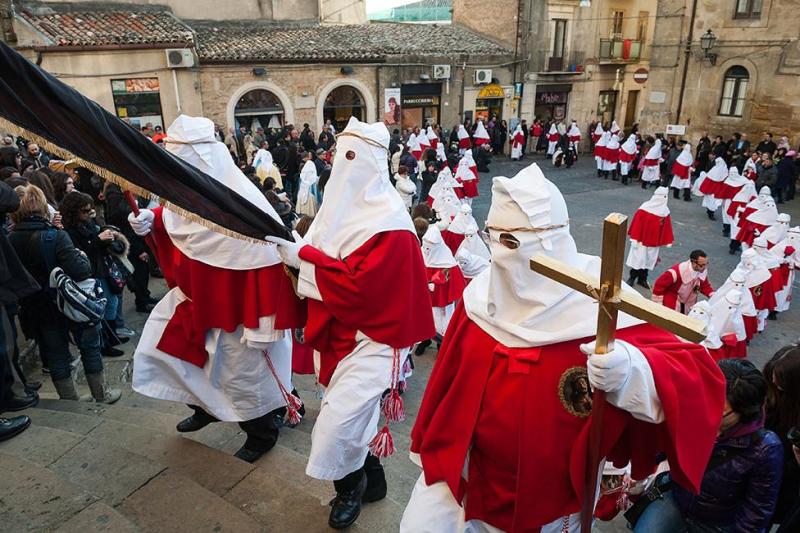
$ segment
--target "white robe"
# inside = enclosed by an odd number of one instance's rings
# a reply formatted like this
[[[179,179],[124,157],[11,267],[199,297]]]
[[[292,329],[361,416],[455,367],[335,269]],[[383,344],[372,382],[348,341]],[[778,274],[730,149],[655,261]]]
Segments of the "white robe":
[[[221,421],[234,422],[252,420],[286,405],[275,379],[265,362],[263,350],[246,347],[241,340],[253,330],[244,331],[241,326],[231,333],[215,328],[206,333],[206,350],[210,357],[203,368],[160,351],[157,347],[166,326],[177,306],[187,298],[177,286],[169,291],[153,310],[143,329],[134,360],[133,390],[148,397],[200,406]],[[273,365],[285,388],[291,391],[291,338],[288,331],[272,331],[271,318],[262,318],[263,327],[256,331],[275,339],[266,346]]]
[[[637,241],[631,240],[631,246],[626,261],[626,265],[633,269],[642,269],[653,270],[658,261],[660,247],[649,247],[644,245]]]

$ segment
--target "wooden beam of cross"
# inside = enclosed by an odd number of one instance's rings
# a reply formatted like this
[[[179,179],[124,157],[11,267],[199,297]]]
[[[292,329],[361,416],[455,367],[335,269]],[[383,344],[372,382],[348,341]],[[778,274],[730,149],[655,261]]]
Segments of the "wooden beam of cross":
[[[600,278],[596,277],[548,256],[538,255],[530,260],[530,268],[540,274],[594,299],[599,302],[595,354],[606,354],[615,337],[618,312],[621,311],[665,330],[670,331],[691,342],[701,342],[706,336],[706,324],[644,298],[635,291],[622,289],[621,282],[624,269],[624,256],[627,225],[627,217],[618,213],[611,213],[604,219]],[[593,393],[592,411],[581,523],[583,533],[590,533],[598,478],[602,467],[600,453],[600,439],[605,401],[605,392],[595,389]]]

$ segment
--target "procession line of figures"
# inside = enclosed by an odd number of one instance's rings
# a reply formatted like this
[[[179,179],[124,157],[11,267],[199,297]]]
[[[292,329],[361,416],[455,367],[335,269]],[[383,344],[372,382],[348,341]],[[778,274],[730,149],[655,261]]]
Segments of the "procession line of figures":
[[[329,525],[341,530],[356,522],[363,505],[386,497],[386,481],[380,460],[395,451],[390,426],[404,419],[402,392],[410,351],[421,343],[444,336],[411,437],[411,458],[422,470],[399,528],[403,532],[500,531],[578,532],[584,487],[593,388],[607,392],[601,451],[610,475],[646,480],[666,457],[673,482],[690,492],[697,492],[720,427],[726,377],[705,348],[621,313],[615,343],[606,355],[594,355],[597,302],[529,269],[529,258],[541,253],[593,275],[599,275],[600,259],[577,252],[564,197],[534,163],[512,177],[494,177],[486,229],[480,232],[468,205],[455,191],[478,179],[466,150],[455,174],[444,168],[426,198],[439,216],[431,224],[417,226],[387,171],[389,133],[383,124],[366,124],[352,118],[340,137],[323,200],[309,226],[295,230],[292,241],[269,236],[267,245],[229,238],[161,207],[128,218],[136,234],[152,239],[170,291],[152,311],[134,356],[133,388],[141,394],[191,405],[195,413],[179,425],[179,431],[195,431],[216,420],[239,422],[248,437],[238,456],[253,462],[279,439],[278,414],[297,424],[302,407],[291,385],[292,351],[302,343],[313,353],[313,367],[324,393],[312,434],[306,475],[334,483]],[[268,201],[233,163],[223,144],[214,142],[213,124],[206,119],[181,116],[169,128],[166,149],[254,203],[268,216],[281,220]],[[756,258],[742,263],[747,276],[763,273]],[[639,240],[649,246],[650,224],[643,220]],[[297,269],[296,291],[283,267]],[[664,214],[660,197],[647,209]],[[675,297],[685,304],[685,289],[677,288]]]

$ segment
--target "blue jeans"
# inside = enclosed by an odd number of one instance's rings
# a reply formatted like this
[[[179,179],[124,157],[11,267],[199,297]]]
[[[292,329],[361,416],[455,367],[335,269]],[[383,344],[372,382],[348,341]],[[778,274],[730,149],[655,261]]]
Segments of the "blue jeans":
[[[684,517],[674,498],[672,491],[665,493],[663,498],[658,499],[649,504],[641,516],[634,529],[634,533],[726,533],[730,529],[724,526],[709,525],[701,523],[689,517]]]
[[[100,278],[99,280],[104,296],[107,300],[107,305],[105,309],[104,320],[115,320],[120,306],[120,295],[112,293],[108,281],[104,278]]]

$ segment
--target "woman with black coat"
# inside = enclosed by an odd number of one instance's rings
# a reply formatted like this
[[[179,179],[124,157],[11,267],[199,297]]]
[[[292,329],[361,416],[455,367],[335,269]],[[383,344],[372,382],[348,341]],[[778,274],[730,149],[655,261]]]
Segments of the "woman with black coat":
[[[127,276],[119,262],[112,253],[123,256],[127,253],[129,246],[121,233],[110,228],[101,229],[92,216],[94,210],[91,196],[76,191],[66,195],[60,206],[64,228],[69,235],[75,247],[84,252],[89,259],[92,270],[92,276],[99,281],[107,301],[104,318],[102,322],[102,354],[107,357],[116,357],[124,354],[112,346],[129,341],[128,337],[116,337],[117,324],[116,319],[121,301],[120,295],[124,289]]]
[[[90,390],[95,401],[113,404],[121,395],[120,391],[107,389],[100,350],[100,325],[73,322],[60,312],[48,290],[50,271],[53,267],[60,267],[67,276],[78,282],[91,278],[93,273],[90,262],[86,255],[76,248],[67,232],[56,228],[48,221],[47,202],[43,192],[33,185],[16,187],[16,192],[20,199],[20,207],[12,216],[15,226],[8,239],[24,267],[43,289],[22,299],[19,318],[25,335],[36,340],[43,359],[47,363],[54,386],[61,399],[79,400],[71,374],[70,332],[78,346]],[[53,242],[53,253],[49,258],[45,241]]]

